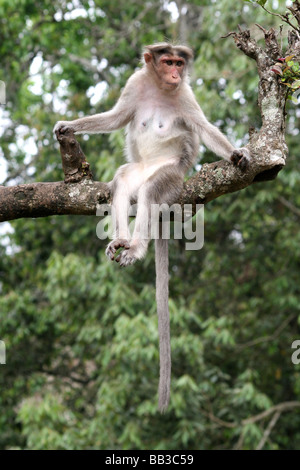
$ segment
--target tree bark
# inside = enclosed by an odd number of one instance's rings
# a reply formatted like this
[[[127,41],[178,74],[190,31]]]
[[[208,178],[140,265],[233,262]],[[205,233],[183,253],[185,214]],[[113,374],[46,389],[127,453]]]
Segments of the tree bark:
[[[225,161],[219,161],[209,164],[204,164],[199,172],[185,183],[184,188],[178,202],[182,204],[204,204],[222,195],[243,189],[256,182],[274,179],[280,170],[284,167],[288,153],[288,149],[285,140],[285,125],[286,115],[285,111],[286,89],[281,83],[277,75],[271,70],[277,60],[284,54],[280,48],[273,27],[268,31],[258,25],[264,32],[265,38],[265,48],[260,47],[251,37],[249,30],[229,33],[226,37],[231,36],[240,50],[249,57],[256,61],[259,77],[258,94],[258,104],[261,113],[262,125],[259,131],[252,129],[248,132],[250,137],[248,147],[252,157],[251,163],[245,172]],[[97,205],[111,202],[109,184],[93,181],[89,166],[81,149],[73,134],[69,133],[63,136],[57,136],[61,146],[61,153],[65,178],[64,182],[24,184],[12,187],[0,187],[0,222],[19,218],[34,217],[44,217],[57,214],[64,215],[69,214],[96,215]],[[294,60],[300,60],[300,30],[293,28],[289,33],[288,39],[289,45],[285,55],[294,54]],[[294,18],[298,21],[300,5],[297,1],[292,4],[295,10]]]

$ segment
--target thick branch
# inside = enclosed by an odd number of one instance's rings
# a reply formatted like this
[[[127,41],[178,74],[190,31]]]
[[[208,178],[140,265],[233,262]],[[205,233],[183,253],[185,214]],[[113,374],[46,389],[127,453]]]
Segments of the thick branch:
[[[272,168],[285,165],[288,149],[285,140],[285,125],[286,115],[285,111],[286,89],[272,70],[272,68],[277,59],[283,54],[277,40],[277,35],[274,29],[266,30],[260,27],[263,31],[265,36],[265,47],[264,49],[257,45],[256,41],[250,37],[250,31],[246,30],[238,33],[230,33],[234,38],[236,44],[245,54],[256,61],[259,76],[258,93],[258,103],[261,113],[262,121],[262,125],[259,131],[255,131],[250,134],[250,138],[249,147],[256,164],[266,164],[269,160],[270,166],[268,171],[272,172]],[[298,47],[298,43],[296,37],[296,33],[291,33],[289,40],[289,49]],[[254,179],[258,182],[265,175],[261,174]]]
[[[110,193],[109,186],[105,183],[93,181],[84,175],[79,182],[75,183],[56,182],[52,183],[37,183],[27,184],[10,187],[0,187],[0,222],[19,218],[38,217],[44,217],[57,214],[62,215],[72,214],[81,215],[96,215],[97,204],[110,203]],[[283,165],[265,166],[261,163],[254,162],[247,171],[243,172],[226,161],[219,161],[214,163],[203,165],[201,171],[187,181],[180,198],[180,204],[194,204],[206,203],[224,194],[234,192],[249,186],[266,171],[264,178],[274,177]]]
[[[109,198],[109,191],[106,183],[97,182],[93,182],[87,178],[85,178],[78,183],[66,184],[65,182],[43,183],[35,183],[15,186],[13,187],[0,187],[0,222],[21,218],[38,217],[44,217],[52,215],[68,215],[72,214],[79,215],[91,215],[96,213],[96,207],[97,203],[106,202]]]
[[[79,144],[75,138],[74,133],[71,129],[67,129],[63,134],[57,131],[56,134],[57,139],[60,144],[60,149],[62,161],[62,165],[65,176],[65,183],[73,183],[81,181],[85,177],[92,179],[92,174],[89,167],[89,164],[86,160],[86,158]]]

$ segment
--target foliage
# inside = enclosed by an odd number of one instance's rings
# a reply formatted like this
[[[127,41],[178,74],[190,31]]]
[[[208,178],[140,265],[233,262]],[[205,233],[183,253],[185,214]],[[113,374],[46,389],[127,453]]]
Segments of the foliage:
[[[279,403],[300,400],[300,368],[291,362],[291,344],[299,335],[300,204],[299,185],[299,109],[289,102],[287,133],[290,155],[288,163],[275,181],[253,185],[243,192],[227,195],[207,205],[205,212],[205,243],[201,252],[185,251],[185,240],[170,241],[170,300],[173,373],[170,410],[164,417],[157,413],[158,347],[154,278],[153,246],[144,262],[122,271],[104,258],[104,242],[96,238],[97,217],[55,217],[37,220],[17,220],[10,225],[14,230],[2,236],[0,247],[0,338],[5,341],[7,365],[0,365],[0,448],[6,449],[182,449],[257,448],[271,419],[249,422],[243,421]],[[47,0],[0,1],[0,80],[6,81],[7,103],[2,113],[0,161],[7,164],[7,184],[34,181],[54,181],[63,178],[58,147],[51,135],[54,122],[108,109],[113,105],[128,77],[139,64],[142,45],[166,38],[185,40],[193,46],[196,59],[190,82],[206,114],[238,145],[246,143],[248,128],[261,125],[256,101],[257,76],[254,63],[242,55],[229,39],[219,39],[238,24],[250,26],[252,34],[260,34],[254,23],[278,27],[280,18],[267,15],[261,8],[243,3],[234,10],[229,0],[215,2],[195,0],[181,8],[180,2],[172,2],[173,14],[168,9],[169,2],[156,0],[149,2],[113,0],[75,1]],[[81,143],[97,179],[107,182],[123,159],[123,132],[82,138]],[[265,449],[300,449],[299,410],[295,409],[281,414],[264,445]],[[201,148],[201,162],[217,159],[214,155]]]
[[[291,59],[295,56],[291,55],[290,56],[279,58],[277,62],[272,69],[275,73],[279,75],[281,83],[289,88],[288,92],[287,97],[297,104],[298,102],[296,98],[293,98],[292,94],[297,91],[300,87],[300,66],[299,62]]]
[[[267,0],[243,0],[245,1],[253,4],[257,4],[261,6],[265,6],[265,5],[267,2]]]

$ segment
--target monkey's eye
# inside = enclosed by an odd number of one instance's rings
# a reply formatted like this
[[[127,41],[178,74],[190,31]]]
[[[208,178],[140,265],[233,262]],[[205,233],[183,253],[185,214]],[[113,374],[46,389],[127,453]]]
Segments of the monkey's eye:
[[[176,66],[181,67],[183,66],[183,61],[177,61],[176,64]]]
[[[166,64],[169,66],[172,66],[173,65],[173,61],[171,60],[166,60]]]

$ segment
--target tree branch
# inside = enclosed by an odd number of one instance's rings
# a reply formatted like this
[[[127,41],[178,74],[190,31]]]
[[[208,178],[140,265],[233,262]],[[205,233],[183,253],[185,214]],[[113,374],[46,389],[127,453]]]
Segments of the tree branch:
[[[279,17],[283,21],[289,25],[289,26],[297,31],[299,30],[289,21],[288,16],[289,15],[283,15],[275,13],[270,11],[262,5],[261,5],[264,10],[269,14],[273,16],[275,16]],[[288,7],[286,8],[289,8],[292,12],[292,9]],[[299,2],[294,2],[297,3]]]
[[[52,215],[95,215],[98,204],[110,203],[110,189],[107,183],[93,181],[89,170],[85,171],[87,163],[78,143],[72,135],[64,137],[64,146],[61,150],[65,175],[65,181],[50,183],[36,183],[26,184],[9,187],[0,186],[0,222],[21,218],[29,218],[44,217]],[[244,172],[225,161],[219,161],[214,163],[204,164],[200,172],[195,175],[184,184],[184,188],[179,200],[179,204],[192,204],[195,212],[196,204],[204,204],[222,195],[240,190],[250,185],[256,180],[273,178],[282,167],[281,163],[274,165],[253,162],[248,170]]]
[[[278,199],[281,203],[297,216],[300,217],[300,209],[293,204],[288,200],[282,196],[279,196]]]
[[[240,350],[241,350],[245,348],[254,346],[261,343],[273,341],[276,339],[285,328],[296,316],[295,314],[291,314],[290,316],[285,319],[282,323],[275,331],[272,335],[264,336],[255,339],[243,344],[237,344],[236,347]]]
[[[242,425],[244,425],[257,422],[269,416],[273,413],[276,412],[280,412],[280,413],[295,409],[300,407],[300,402],[298,401],[292,401],[288,402],[283,402],[276,405],[256,415],[246,419],[242,420]]]
[[[214,412],[207,412],[205,409],[201,412],[214,422],[220,426],[232,429],[240,425],[244,426],[250,424],[258,422],[268,417],[274,413],[281,413],[295,409],[300,407],[300,401],[290,401],[288,402],[283,402],[273,406],[267,409],[260,413],[240,421],[225,421],[219,418],[212,413]]]
[[[277,422],[281,415],[281,411],[277,411],[273,416],[264,432],[264,433],[261,440],[258,445],[257,444],[256,450],[262,450],[265,444],[269,437],[272,430],[275,426]]]

